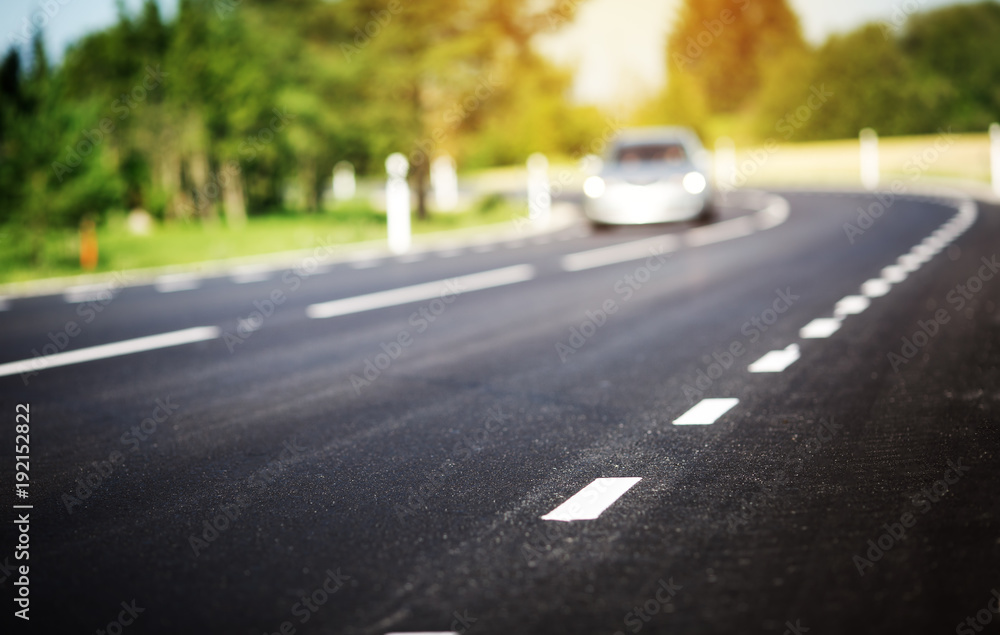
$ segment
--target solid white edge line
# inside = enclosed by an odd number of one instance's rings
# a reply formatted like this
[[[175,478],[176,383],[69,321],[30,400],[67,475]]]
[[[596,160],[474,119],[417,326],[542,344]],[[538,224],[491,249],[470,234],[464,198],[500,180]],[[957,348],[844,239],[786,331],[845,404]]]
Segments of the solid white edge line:
[[[734,407],[739,403],[739,399],[735,398],[708,398],[702,400],[679,417],[673,420],[673,425],[709,425],[713,424],[723,415]]]
[[[448,293],[459,295],[466,292],[479,290],[513,284],[530,280],[535,276],[534,266],[522,264],[453,278],[424,283],[321,303],[314,304],[307,307],[306,312],[307,316],[314,319],[321,319],[345,315],[432,299]]]
[[[578,520],[594,520],[637,483],[642,480],[641,477],[612,477],[596,479],[540,519],[567,522]]]
[[[96,346],[18,361],[0,364],[0,377],[97,360],[170,347],[214,339],[220,337],[220,329],[216,327],[195,327],[187,329]]]

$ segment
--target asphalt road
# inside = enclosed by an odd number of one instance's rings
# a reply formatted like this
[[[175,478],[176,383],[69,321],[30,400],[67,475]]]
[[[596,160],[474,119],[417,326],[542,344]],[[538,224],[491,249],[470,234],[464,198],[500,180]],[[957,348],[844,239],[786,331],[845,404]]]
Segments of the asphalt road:
[[[625,228],[591,234],[583,224],[523,241],[352,264],[318,262],[322,270],[265,273],[256,281],[211,278],[165,294],[152,286],[126,287],[107,302],[73,303],[58,296],[12,299],[0,314],[0,364],[31,358],[75,321],[61,353],[203,326],[205,340],[150,350],[0,377],[3,481],[13,483],[15,405],[30,404],[30,496],[21,501],[5,486],[2,588],[9,617],[15,592],[13,503],[30,503],[30,625],[10,619],[26,633],[375,633],[428,631],[479,633],[736,633],[955,632],[966,619],[1000,621],[988,608],[1000,581],[1000,282],[987,264],[1000,259],[1000,214],[994,205],[902,196],[851,241],[844,226],[875,200],[870,193],[789,192],[787,220],[775,225],[753,212],[768,200],[744,196],[722,211],[728,225]],[[342,315],[314,320],[314,305],[415,285],[417,289],[325,307]],[[705,399],[695,414],[717,407],[700,426],[673,423]],[[562,504],[597,479],[634,479],[599,482],[584,505]],[[640,240],[645,243],[566,259],[569,255]],[[769,373],[747,369],[771,351]],[[501,273],[426,285],[495,269]]]

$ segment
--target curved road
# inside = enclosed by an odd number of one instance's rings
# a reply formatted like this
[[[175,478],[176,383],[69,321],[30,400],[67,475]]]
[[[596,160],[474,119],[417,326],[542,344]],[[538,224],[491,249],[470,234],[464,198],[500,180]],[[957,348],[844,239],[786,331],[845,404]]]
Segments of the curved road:
[[[5,415],[2,474],[13,483],[14,405],[31,404],[31,628],[24,632],[229,633],[738,633],[957,632],[983,618],[1000,584],[1000,279],[1000,216],[996,207],[955,198],[895,197],[880,218],[858,224],[859,208],[873,205],[874,194],[788,191],[783,200],[750,193],[734,194],[718,226],[621,228],[592,234],[582,225],[522,241],[352,263],[303,262],[303,270],[125,288],[114,296],[10,298],[0,319],[0,404]],[[25,378],[11,363],[29,359],[51,341],[61,354],[178,330],[192,341],[123,355],[99,348],[94,360],[42,368]],[[15,592],[13,524],[5,523],[0,575],[7,606]],[[2,494],[8,521],[16,501],[9,486]]]

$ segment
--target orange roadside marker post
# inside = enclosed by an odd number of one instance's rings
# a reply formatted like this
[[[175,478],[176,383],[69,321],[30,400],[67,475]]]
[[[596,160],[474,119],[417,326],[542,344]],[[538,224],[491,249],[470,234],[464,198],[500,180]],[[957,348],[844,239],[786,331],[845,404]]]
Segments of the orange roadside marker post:
[[[81,222],[80,233],[80,265],[83,270],[92,270],[96,269],[98,261],[98,243],[97,239],[96,226],[93,220],[86,219]]]

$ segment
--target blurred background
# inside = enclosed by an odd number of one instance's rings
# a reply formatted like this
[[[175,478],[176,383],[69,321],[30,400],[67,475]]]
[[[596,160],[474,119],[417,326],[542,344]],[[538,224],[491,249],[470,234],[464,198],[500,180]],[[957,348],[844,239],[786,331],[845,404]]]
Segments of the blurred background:
[[[394,151],[408,156],[415,233],[509,222],[526,214],[523,165],[532,152],[546,154],[552,171],[571,170],[565,188],[579,187],[578,165],[623,126],[677,124],[694,127],[708,147],[735,147],[741,185],[857,182],[859,130],[872,127],[881,137],[883,173],[989,179],[987,128],[1000,117],[1000,4],[874,0],[831,3],[808,0],[165,0],[11,1],[0,7],[3,56],[0,62],[0,283],[94,271],[110,271],[258,254],[310,246],[319,232],[345,242],[385,239],[385,160]],[[434,160],[444,154],[457,166],[460,196],[452,202],[434,196]]]

